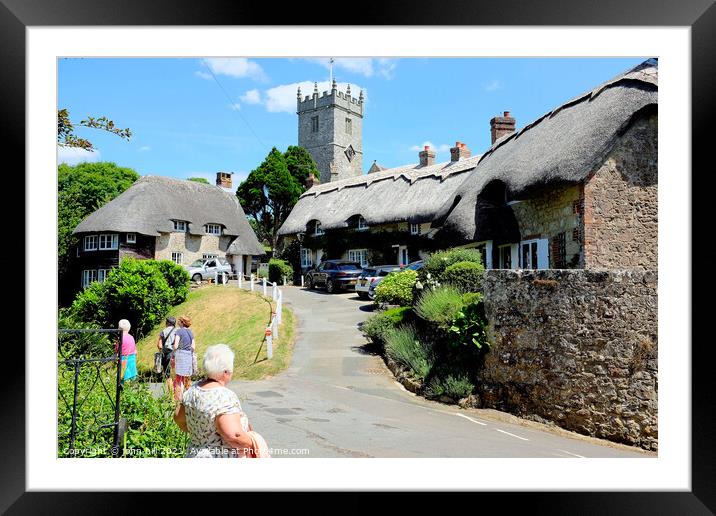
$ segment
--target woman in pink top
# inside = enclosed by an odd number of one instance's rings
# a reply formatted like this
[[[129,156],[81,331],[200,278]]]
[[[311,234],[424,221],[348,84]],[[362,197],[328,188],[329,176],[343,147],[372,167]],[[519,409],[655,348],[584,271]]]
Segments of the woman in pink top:
[[[119,321],[118,326],[122,331],[122,382],[135,378],[138,374],[136,363],[136,344],[134,339],[129,333],[131,326],[128,320],[124,319]],[[115,351],[117,351],[117,345],[115,345]]]

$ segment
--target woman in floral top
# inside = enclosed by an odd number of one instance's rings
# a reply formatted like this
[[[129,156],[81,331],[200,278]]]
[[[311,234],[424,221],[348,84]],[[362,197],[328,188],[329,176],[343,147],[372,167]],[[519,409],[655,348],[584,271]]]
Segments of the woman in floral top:
[[[216,458],[243,457],[250,454],[252,447],[252,438],[246,433],[252,430],[251,426],[243,412],[237,395],[225,386],[232,378],[234,355],[230,348],[224,344],[218,344],[207,348],[203,358],[203,368],[208,378],[194,384],[184,393],[182,401],[175,411],[174,419],[181,430],[188,433],[190,438],[185,457],[212,457]]]

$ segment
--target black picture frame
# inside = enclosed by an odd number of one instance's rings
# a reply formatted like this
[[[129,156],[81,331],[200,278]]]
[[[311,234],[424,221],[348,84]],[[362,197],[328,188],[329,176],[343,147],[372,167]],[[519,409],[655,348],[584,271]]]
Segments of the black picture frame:
[[[676,2],[641,0],[572,1],[544,0],[537,2],[477,2],[406,0],[389,3],[365,2],[351,8],[351,16],[328,18],[331,25],[368,25],[637,26],[687,26],[691,28],[692,118],[692,173],[681,171],[692,184],[692,242],[703,242],[698,255],[692,251],[691,263],[692,283],[692,306],[692,335],[685,331],[683,342],[662,343],[692,352],[692,391],[691,492],[589,492],[479,493],[480,505],[486,508],[490,498],[507,505],[511,512],[562,514],[710,514],[716,513],[716,457],[714,451],[714,376],[710,370],[714,365],[713,338],[706,333],[700,339],[698,332],[712,316],[708,294],[713,293],[715,244],[708,227],[712,224],[708,210],[713,179],[707,148],[716,95],[716,8],[713,0],[683,0]],[[7,155],[18,157],[15,170],[25,170],[25,29],[29,26],[140,25],[287,25],[316,24],[313,9],[293,8],[273,9],[265,3],[228,1],[126,0],[0,0],[0,60],[3,69],[0,91],[2,145]],[[29,493],[25,487],[25,354],[18,344],[6,348],[0,411],[3,423],[0,427],[0,510],[9,514],[110,512],[123,511],[123,493]],[[6,220],[15,228],[19,207],[3,202]],[[21,293],[22,273],[7,280],[6,287]],[[15,173],[6,180],[13,182],[14,191],[26,189]],[[19,238],[14,231],[13,246],[18,248],[28,235]],[[173,506],[157,500],[156,511]],[[10,314],[6,322],[22,320],[19,314]],[[14,302],[15,311],[22,310],[24,303]]]

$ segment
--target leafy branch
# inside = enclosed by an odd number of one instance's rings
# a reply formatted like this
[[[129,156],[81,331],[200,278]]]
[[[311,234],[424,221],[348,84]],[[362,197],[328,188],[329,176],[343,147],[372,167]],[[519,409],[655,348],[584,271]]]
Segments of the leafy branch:
[[[94,150],[94,146],[89,140],[77,136],[74,133],[75,126],[70,119],[68,109],[60,109],[58,112],[58,126],[57,141],[59,146],[64,147],[72,147],[81,148],[88,151]],[[113,121],[104,116],[97,118],[88,116],[85,120],[81,120],[77,125],[90,128],[99,129],[116,135],[123,139],[129,140],[132,134],[130,128],[118,128]]]

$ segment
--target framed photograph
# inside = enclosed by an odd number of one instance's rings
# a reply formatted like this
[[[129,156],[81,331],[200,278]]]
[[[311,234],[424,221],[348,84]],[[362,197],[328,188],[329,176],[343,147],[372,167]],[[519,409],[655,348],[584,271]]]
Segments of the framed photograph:
[[[709,318],[690,285],[705,291],[712,283],[707,264],[691,256],[692,240],[708,222],[706,192],[691,172],[702,161],[712,108],[715,9],[709,1],[690,1],[675,7],[636,2],[611,4],[467,5],[356,6],[335,25],[316,26],[307,14],[270,13],[248,4],[137,3],[119,11],[110,2],[5,2],[0,7],[4,130],[8,149],[24,148],[27,252],[25,352],[8,365],[1,446],[4,456],[1,509],[18,514],[66,504],[73,491],[117,491],[79,495],[94,503],[119,503],[123,490],[212,491],[424,491],[515,492],[514,504],[539,513],[714,513],[713,474],[711,348],[691,323]],[[273,461],[208,461],[231,453],[271,457]]]

